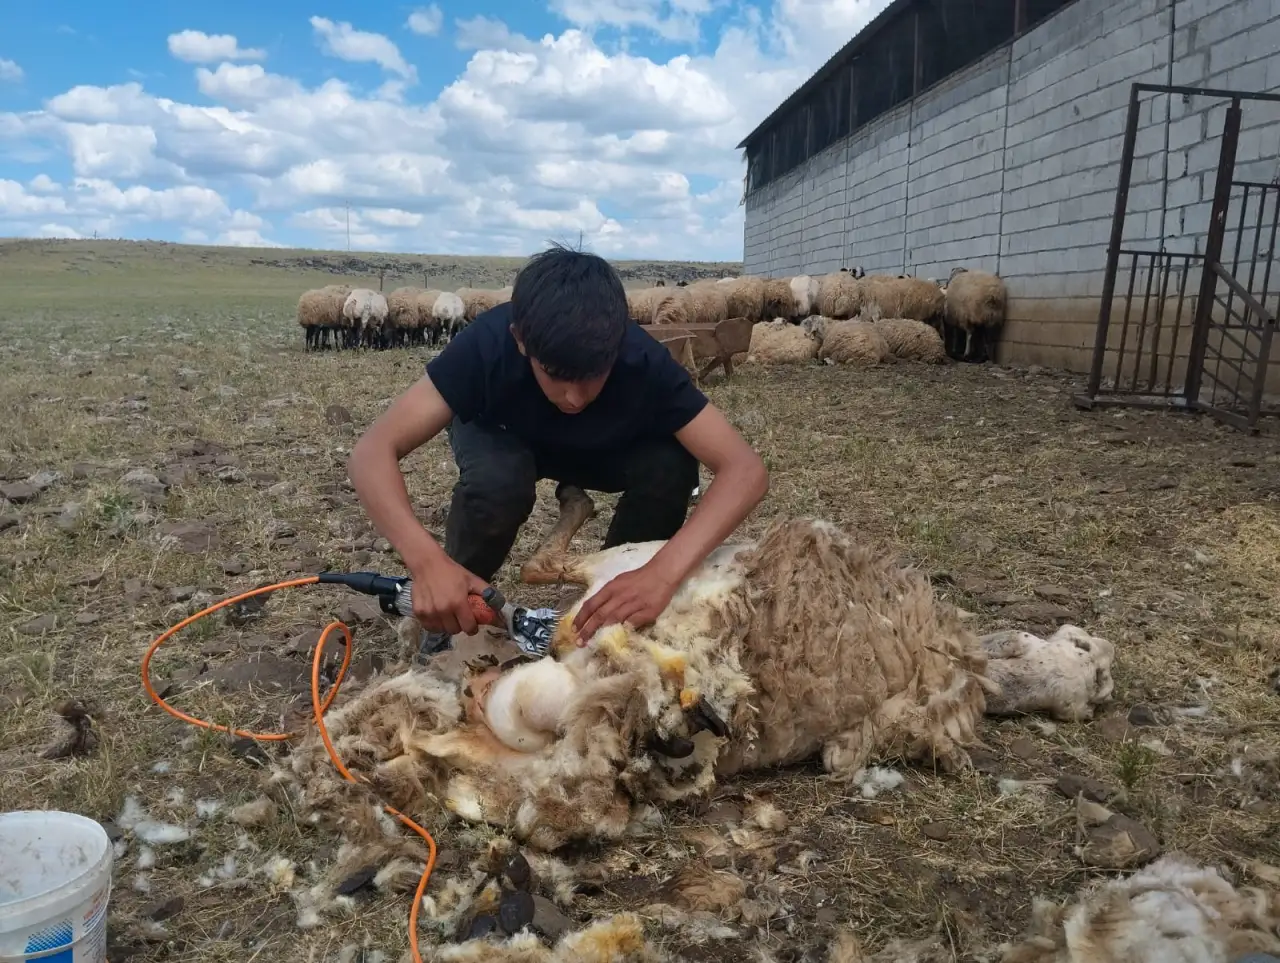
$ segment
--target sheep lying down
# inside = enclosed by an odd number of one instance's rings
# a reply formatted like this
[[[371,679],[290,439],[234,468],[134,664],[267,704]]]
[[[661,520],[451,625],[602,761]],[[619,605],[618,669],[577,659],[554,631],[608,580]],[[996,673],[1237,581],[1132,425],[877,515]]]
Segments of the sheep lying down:
[[[641,807],[706,793],[717,781],[741,772],[801,762],[816,755],[836,777],[852,778],[874,759],[924,760],[948,771],[965,765],[989,696],[1007,713],[1020,698],[1039,708],[1057,680],[1034,686],[1036,667],[1072,664],[1044,659],[1021,668],[1017,696],[1007,699],[987,676],[988,652],[950,607],[936,600],[926,577],[858,543],[829,522],[802,518],[774,522],[757,541],[723,544],[682,584],[657,622],[639,632],[624,625],[606,626],[583,648],[576,647],[569,629],[580,604],[616,575],[643,565],[664,543],[631,544],[580,556],[568,552],[569,540],[595,510],[585,492],[565,487],[559,521],[541,550],[521,569],[523,582],[583,584],[586,593],[565,613],[548,659],[510,659],[511,646],[487,633],[455,637],[455,649],[428,666],[373,679],[326,716],[337,753],[388,803],[409,814],[429,812],[432,795],[463,819],[504,828],[527,845],[552,850],[574,840],[622,837]],[[341,781],[315,732],[303,737],[273,779],[287,785],[301,809],[347,833],[380,833],[367,793]],[[1016,662],[1016,650],[1006,645],[1000,655]],[[1109,667],[1110,644],[1096,648]],[[1091,681],[1098,667],[1080,663]]]

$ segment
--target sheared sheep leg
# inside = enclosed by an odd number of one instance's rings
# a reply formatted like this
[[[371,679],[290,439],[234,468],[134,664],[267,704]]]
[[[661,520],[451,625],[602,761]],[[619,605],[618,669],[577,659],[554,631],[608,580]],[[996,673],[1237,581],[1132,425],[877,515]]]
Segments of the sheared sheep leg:
[[[560,515],[555,525],[541,546],[521,568],[521,581],[528,584],[546,584],[567,581],[582,584],[586,584],[575,571],[577,558],[570,553],[569,549],[572,538],[596,512],[594,502],[582,489],[571,485],[561,485],[559,493]]]

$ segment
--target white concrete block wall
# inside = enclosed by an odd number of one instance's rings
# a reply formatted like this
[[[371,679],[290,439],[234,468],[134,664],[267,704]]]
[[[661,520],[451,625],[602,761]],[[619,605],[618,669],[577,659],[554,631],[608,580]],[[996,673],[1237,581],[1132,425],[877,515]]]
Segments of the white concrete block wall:
[[[1011,292],[1010,320],[1001,347],[1004,358],[1084,369],[1089,364],[1111,224],[1130,86],[1132,81],[1280,92],[1280,4],[1270,0],[1079,0],[1027,34],[877,120],[747,200],[744,265],[748,272],[775,276],[860,265],[869,271],[944,277],[956,263],[999,270]],[[1127,246],[1203,251],[1225,110],[1223,101],[1144,94],[1124,237]],[[1280,105],[1245,102],[1236,177],[1266,182],[1280,174]]]

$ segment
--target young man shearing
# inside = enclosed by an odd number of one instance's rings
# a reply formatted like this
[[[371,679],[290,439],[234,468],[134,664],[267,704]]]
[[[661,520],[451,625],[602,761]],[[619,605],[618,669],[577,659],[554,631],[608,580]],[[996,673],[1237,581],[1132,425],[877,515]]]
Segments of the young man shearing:
[[[426,366],[426,375],[402,394],[359,440],[349,457],[348,474],[372,523],[400,554],[414,582],[414,615],[425,629],[422,655],[447,647],[450,634],[477,631],[466,595],[483,591],[508,555],[518,531],[534,507],[536,482],[543,477],[594,491],[622,493],[602,547],[631,542],[669,540],[647,565],[614,578],[582,607],[573,625],[581,646],[602,626],[624,622],[641,629],[659,616],[684,578],[727,538],[768,492],[765,464],[660,343],[629,319],[623,284],[607,260],[555,246],[531,258],[517,276],[510,301],[480,315]],[[448,515],[443,549],[415,518],[398,462],[446,428],[459,473]],[[715,476],[691,515],[687,513],[701,462]]]

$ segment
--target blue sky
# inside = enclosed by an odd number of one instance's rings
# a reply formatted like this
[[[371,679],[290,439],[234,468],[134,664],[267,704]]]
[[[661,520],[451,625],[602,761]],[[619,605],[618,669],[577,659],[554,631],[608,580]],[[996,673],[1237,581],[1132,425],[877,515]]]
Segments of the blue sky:
[[[349,204],[352,249],[523,255],[554,239],[584,239],[588,247],[613,257],[741,258],[743,161],[734,144],[884,5],[886,0],[551,0],[409,4],[232,0],[212,9],[138,0],[126,5],[72,1],[6,5],[6,29],[0,37],[0,236],[97,236],[346,249]]]

